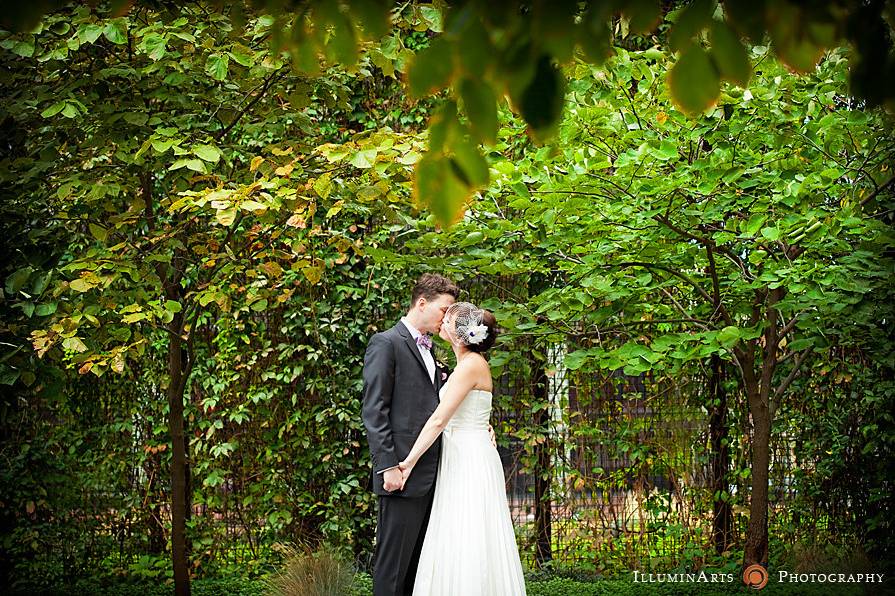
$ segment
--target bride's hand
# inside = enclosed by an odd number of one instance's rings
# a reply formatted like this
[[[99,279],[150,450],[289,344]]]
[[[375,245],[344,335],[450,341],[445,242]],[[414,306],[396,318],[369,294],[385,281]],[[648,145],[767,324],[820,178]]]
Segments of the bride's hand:
[[[400,490],[403,490],[410,475],[414,466],[406,461],[399,462],[398,466],[402,474],[402,477]]]

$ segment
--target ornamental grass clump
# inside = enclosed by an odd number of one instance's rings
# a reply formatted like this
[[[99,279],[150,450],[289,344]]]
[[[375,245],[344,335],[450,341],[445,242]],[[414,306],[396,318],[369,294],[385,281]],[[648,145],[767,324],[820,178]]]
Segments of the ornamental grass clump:
[[[326,547],[313,551],[308,548],[299,548],[284,546],[279,549],[284,553],[285,557],[282,569],[267,580],[268,592],[273,596],[343,596],[352,590],[355,569]]]

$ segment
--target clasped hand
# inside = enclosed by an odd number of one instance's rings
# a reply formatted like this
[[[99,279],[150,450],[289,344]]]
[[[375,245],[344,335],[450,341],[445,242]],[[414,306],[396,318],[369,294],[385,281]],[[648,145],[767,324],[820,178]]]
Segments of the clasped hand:
[[[383,480],[384,484],[384,489],[389,492],[397,490],[404,490],[407,481],[413,469],[415,462],[411,463],[407,460],[400,461],[397,468],[393,468],[385,472]],[[494,431],[493,426],[489,425],[488,430],[490,439],[492,446],[496,448],[496,435]]]

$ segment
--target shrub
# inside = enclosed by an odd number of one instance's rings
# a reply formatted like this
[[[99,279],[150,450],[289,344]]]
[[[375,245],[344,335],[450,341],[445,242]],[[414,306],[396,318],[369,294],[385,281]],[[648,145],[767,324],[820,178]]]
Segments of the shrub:
[[[286,554],[286,559],[280,571],[267,580],[270,593],[277,596],[343,596],[352,590],[354,583],[354,568],[327,548],[323,548],[317,551],[311,551],[305,548],[300,550],[292,547],[282,547]]]

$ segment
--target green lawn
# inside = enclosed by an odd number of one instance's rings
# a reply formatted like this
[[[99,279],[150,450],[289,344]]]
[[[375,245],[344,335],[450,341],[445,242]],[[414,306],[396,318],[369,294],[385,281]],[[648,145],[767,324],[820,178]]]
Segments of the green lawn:
[[[660,596],[728,594],[745,594],[754,592],[736,580],[731,583],[634,583],[633,578],[584,580],[561,577],[531,579],[527,582],[528,596],[566,596],[651,595]],[[869,584],[846,586],[838,586],[834,584],[777,584],[772,581],[762,590],[761,594],[794,596],[833,595],[858,595],[871,594],[878,596],[895,592],[895,583],[891,579],[883,584]],[[173,587],[160,583],[105,584],[98,580],[85,580],[57,593],[62,594],[80,593],[103,594],[117,596],[159,596],[171,594]],[[194,596],[260,596],[267,593],[265,583],[260,580],[222,579],[204,579],[192,581],[192,592]],[[351,596],[368,596],[372,594],[372,580],[368,574],[358,574],[356,586]]]

